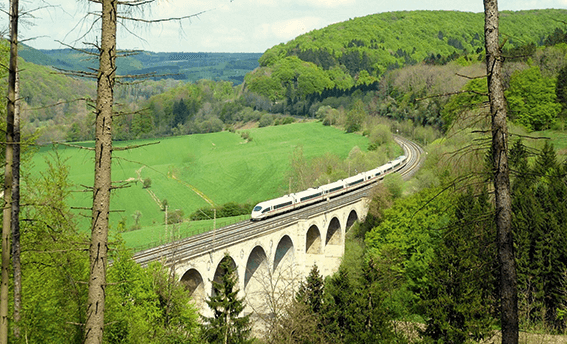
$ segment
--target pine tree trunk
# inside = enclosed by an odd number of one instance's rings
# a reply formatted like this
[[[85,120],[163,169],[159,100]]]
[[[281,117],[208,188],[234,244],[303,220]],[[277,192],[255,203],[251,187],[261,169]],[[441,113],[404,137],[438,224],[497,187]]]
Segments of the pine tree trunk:
[[[514,255],[511,225],[511,202],[508,157],[508,149],[507,114],[501,75],[502,59],[501,49],[499,45],[498,12],[497,0],[484,0],[485,18],[485,37],[489,96],[492,121],[492,146],[496,211],[496,222],[498,233],[497,242],[500,267],[501,322],[502,332],[502,343],[518,343],[518,333],[519,329],[518,321],[517,285],[516,269]]]
[[[90,276],[88,286],[87,318],[85,332],[85,343],[89,344],[102,343],[104,322],[108,231],[108,223],[111,183],[112,125],[113,88],[115,83],[116,38],[117,0],[102,0],[102,29],[97,86],[95,146],[95,175],[93,193],[93,200],[90,254]]]
[[[2,267],[0,291],[0,343],[8,343],[8,299],[9,289],[10,249],[12,228],[11,226],[12,204],[13,162],[14,134],[14,115],[17,98],[16,91],[17,61],[18,54],[17,49],[18,38],[17,37],[18,27],[19,5],[18,0],[12,0],[10,4],[10,56],[8,82],[8,89],[6,141],[6,149],[5,156],[6,162],[5,167],[4,198],[5,202],[3,212],[2,249]]]
[[[20,256],[21,258],[20,231],[20,223],[19,219],[20,207],[20,157],[21,147],[20,142],[21,138],[20,131],[20,113],[19,90],[19,72],[17,72],[16,77],[15,91],[16,101],[14,116],[14,140],[16,143],[13,149],[13,175],[12,198],[12,257],[14,288],[14,334],[15,338],[20,339],[20,334],[19,325],[21,318],[22,303],[21,296],[22,287],[21,280],[22,278]]]

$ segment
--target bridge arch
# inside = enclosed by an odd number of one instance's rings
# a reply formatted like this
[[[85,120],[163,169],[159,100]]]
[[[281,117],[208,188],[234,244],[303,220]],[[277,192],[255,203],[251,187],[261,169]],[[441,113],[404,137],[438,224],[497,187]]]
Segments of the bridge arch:
[[[342,243],[341,236],[341,227],[340,222],[337,217],[333,217],[329,224],[327,231],[325,246],[330,245],[339,245]]]
[[[234,271],[235,274],[238,274],[236,263],[232,257],[228,255],[225,255],[218,264],[214,274],[213,281],[219,283],[223,282],[222,281],[222,277],[227,273],[227,271],[223,266],[223,262],[227,261],[228,259],[228,264],[231,266]],[[211,289],[211,294],[212,296],[216,295],[216,290],[213,283],[213,285]]]
[[[181,282],[189,293],[189,295],[192,295],[200,289],[204,292],[204,281],[201,274],[195,269],[191,268],[184,273],[180,280]]]
[[[205,287],[204,281],[202,276],[197,269],[191,268],[184,273],[180,280],[183,285],[197,305],[199,305],[204,302],[206,298]]]
[[[263,248],[259,245],[254,247],[249,256],[246,265],[244,283],[244,288],[246,289],[251,281],[253,277],[259,278],[258,274],[262,274],[267,266],[267,257],[265,252]]]
[[[351,210],[348,216],[345,229],[345,232],[349,230],[359,218],[357,213],[355,209],[354,209],[352,210]]]
[[[264,301],[268,291],[271,276],[270,274],[268,260],[265,252],[261,245],[257,245],[251,251],[247,261],[244,276],[244,290],[246,297],[248,309],[257,313],[266,313],[266,305]]]
[[[289,235],[285,234],[280,240],[276,248],[275,253],[273,267],[274,271],[286,264],[283,263],[293,263],[294,259],[294,245],[292,240]]]
[[[322,253],[321,242],[321,234],[319,228],[314,224],[309,227],[309,228],[306,234],[306,253],[309,254],[320,254]]]

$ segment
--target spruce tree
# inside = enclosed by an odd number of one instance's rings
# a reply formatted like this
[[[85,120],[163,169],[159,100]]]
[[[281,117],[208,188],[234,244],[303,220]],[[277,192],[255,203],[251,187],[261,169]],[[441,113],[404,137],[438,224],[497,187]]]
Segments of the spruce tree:
[[[312,313],[318,315],[320,312],[323,301],[324,282],[322,277],[319,272],[317,265],[313,265],[312,269],[307,277],[305,282],[302,282],[296,295],[296,300],[305,304],[308,306]]]
[[[520,310],[527,327],[537,324],[543,324],[559,331],[565,330],[565,321],[557,314],[567,308],[567,300],[564,294],[564,286],[567,281],[566,275],[567,269],[567,207],[564,201],[567,196],[567,187],[564,167],[558,164],[553,147],[547,142],[531,167],[528,162],[524,148],[518,148],[521,144],[517,143],[511,153],[519,156],[517,169],[524,172],[518,174],[513,185],[513,227],[517,250],[518,278],[520,294]]]
[[[480,195],[475,197],[472,188],[458,199],[455,216],[436,251],[436,258],[431,262],[428,288],[423,293],[419,305],[426,320],[426,327],[423,334],[430,339],[451,343],[460,343],[472,340],[476,341],[490,337],[495,319],[497,306],[496,277],[494,271],[497,271],[496,230],[492,220],[493,209],[489,201],[488,192],[484,189]]]
[[[220,268],[223,273],[219,282],[213,280],[213,294],[206,302],[209,307],[213,312],[213,317],[203,317],[204,322],[203,331],[207,342],[213,344],[240,344],[253,342],[250,338],[251,328],[250,315],[240,316],[245,307],[243,299],[237,297],[239,290],[237,286],[238,280],[236,269],[233,265],[230,256],[226,255],[220,264]]]
[[[323,329],[327,335],[329,342],[338,343],[346,343],[346,338],[351,331],[351,326],[353,323],[353,318],[358,310],[353,298],[353,291],[354,287],[350,280],[348,272],[345,268],[341,266],[338,272],[328,279],[325,285],[325,297],[322,312],[322,323]]]

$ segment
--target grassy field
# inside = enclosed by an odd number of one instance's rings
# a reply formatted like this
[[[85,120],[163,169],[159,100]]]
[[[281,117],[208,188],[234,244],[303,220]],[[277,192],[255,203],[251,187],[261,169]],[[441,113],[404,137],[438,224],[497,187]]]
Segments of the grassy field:
[[[237,133],[225,132],[166,138],[155,144],[127,151],[116,152],[113,162],[112,177],[114,181],[121,181],[151,178],[152,183],[150,189],[143,189],[141,182],[114,192],[111,201],[111,209],[124,211],[111,214],[111,225],[114,229],[123,216],[126,220],[126,227],[134,225],[133,214],[137,211],[141,211],[140,223],[145,229],[123,234],[128,246],[144,245],[148,242],[161,240],[166,234],[162,224],[164,217],[159,202],[167,199],[170,210],[182,209],[186,217],[199,208],[208,205],[207,199],[218,205],[230,202],[244,203],[249,202],[254,203],[279,196],[287,189],[285,174],[289,167],[291,154],[298,145],[303,147],[304,156],[308,158],[322,155],[327,152],[334,153],[344,159],[355,145],[365,151],[368,144],[367,138],[356,134],[347,134],[340,130],[314,122],[310,122],[248,130],[253,140],[247,142]],[[80,189],[80,185],[93,185],[93,152],[59,145],[58,151],[71,167],[71,181]],[[35,173],[47,167],[44,160],[53,147],[44,147],[34,157]],[[90,207],[91,194],[76,192],[70,204],[75,207]],[[116,142],[114,146],[141,145],[152,143],[158,140]],[[88,220],[81,220],[81,228],[88,228]],[[141,242],[137,236],[148,237]],[[212,228],[212,223],[202,225]],[[191,224],[193,231],[198,224]]]

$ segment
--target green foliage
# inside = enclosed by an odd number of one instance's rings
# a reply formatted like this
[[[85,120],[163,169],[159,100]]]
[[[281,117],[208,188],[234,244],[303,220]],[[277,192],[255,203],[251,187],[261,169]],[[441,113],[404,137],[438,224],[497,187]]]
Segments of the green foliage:
[[[254,205],[250,203],[242,204],[238,204],[234,202],[230,202],[214,208],[208,207],[204,207],[199,209],[190,215],[189,218],[193,221],[211,219],[215,218],[215,210],[216,212],[216,218],[231,217],[242,215],[249,215],[251,212]]]
[[[339,343],[396,343],[403,342],[403,335],[394,333],[390,315],[383,303],[386,294],[376,282],[379,272],[370,265],[364,265],[360,281],[355,281],[343,266],[332,276],[326,280],[323,306],[321,312],[321,326],[326,335],[328,342]]]
[[[244,306],[243,300],[237,297],[238,291],[237,282],[238,282],[235,268],[232,264],[232,259],[227,254],[218,268],[223,272],[220,280],[213,281],[214,292],[206,302],[209,307],[213,312],[213,317],[203,317],[204,323],[202,326],[204,339],[209,343],[220,344],[228,343],[232,344],[251,343],[250,334],[251,330],[250,326],[250,315],[241,316]]]
[[[486,189],[477,197],[470,188],[468,192],[458,197],[455,215],[435,252],[435,257],[430,265],[429,281],[421,296],[419,307],[427,325],[423,333],[425,337],[437,342],[460,343],[472,340],[477,341],[492,337],[492,326],[496,323],[498,303],[496,270],[498,271],[496,245],[496,229],[493,222],[493,211]]]
[[[166,220],[167,224],[175,224],[180,223],[184,221],[184,211],[181,209],[176,209],[172,211],[168,211]]]
[[[566,230],[567,226],[566,207],[564,200],[567,194],[565,166],[558,164],[553,147],[547,142],[532,164],[529,163],[527,151],[520,142],[516,142],[512,151],[514,167],[523,168],[512,184],[513,200],[512,207],[514,215],[512,222],[516,244],[516,255],[518,275],[519,305],[520,314],[526,327],[532,327],[537,324],[542,324],[557,331],[564,331],[566,326],[565,319],[559,316],[559,312],[567,309],[567,300],[563,291],[567,278]]]
[[[323,298],[324,284],[323,279],[318,270],[317,265],[314,265],[310,271],[309,275],[306,278],[305,282],[302,282],[296,294],[296,300],[303,303],[308,306],[308,309],[315,315],[319,315],[323,304]]]
[[[556,96],[557,102],[559,102],[562,106],[564,112],[567,108],[567,65],[565,65],[559,72],[557,77],[556,88]]]
[[[143,181],[143,188],[146,189],[151,187],[152,182],[151,178],[145,178]]]
[[[554,79],[543,77],[538,66],[532,66],[526,70],[513,72],[510,82],[510,88],[506,93],[511,118],[524,126],[529,130],[535,130],[537,131],[547,129],[552,125],[561,109],[561,105],[556,102],[556,84]]]
[[[401,197],[403,192],[403,186],[404,182],[402,176],[399,174],[392,174],[385,177],[384,176],[383,182],[390,195],[395,199]]]
[[[143,268],[131,259],[133,255],[122,248],[112,257],[113,263],[108,272],[108,278],[111,285],[107,289],[107,321],[109,325],[105,327],[105,340],[109,343],[171,343],[193,343],[197,342],[198,324],[198,315],[192,304],[185,288],[173,274],[171,270],[156,262],[147,267]]]
[[[383,217],[379,225],[366,234],[366,244],[371,256],[384,257],[398,255],[401,260],[397,268],[403,270],[407,289],[416,292],[426,287],[429,280],[428,273],[430,264],[434,258],[434,251],[439,243],[442,236],[442,230],[450,221],[453,207],[451,196],[445,193],[439,194],[439,190],[433,189],[427,189],[409,197],[396,200],[392,208],[383,211]],[[409,310],[414,306],[409,303],[403,306]]]
[[[365,119],[367,115],[364,109],[364,105],[360,99],[354,103],[352,109],[347,113],[345,126],[345,130],[347,133],[356,132],[360,130]]]
[[[260,119],[259,123],[258,124],[259,127],[264,127],[273,125],[274,121],[274,119],[272,115],[270,114],[264,114]]]
[[[21,219],[28,219],[21,224],[22,274],[23,316],[19,326],[26,343],[83,343],[82,328],[74,324],[84,323],[87,297],[86,284],[80,282],[88,279],[88,253],[80,243],[87,242],[87,237],[77,232],[71,211],[67,203],[72,187],[68,179],[70,167],[55,151],[46,160],[47,168],[40,173],[26,176],[22,191],[22,203],[30,205],[22,209]],[[17,342],[13,337],[10,342]]]
[[[483,13],[474,13],[439,11],[413,11],[380,13],[335,24],[319,30],[314,30],[284,44],[277,45],[267,50],[259,60],[261,68],[247,77],[247,84],[253,92],[257,92],[273,100],[306,96],[304,95],[321,93],[321,87],[331,90],[347,90],[356,85],[371,85],[387,71],[423,61],[433,64],[444,63],[461,58],[461,64],[468,64],[479,59],[478,55],[483,49]],[[501,30],[514,39],[510,39],[508,44],[513,47],[531,43],[542,44],[542,38],[553,33],[555,29],[563,26],[556,20],[564,15],[564,10],[540,10],[536,11],[502,12],[501,21]],[[294,68],[301,74],[313,74],[312,80],[319,80],[308,87],[302,87],[300,80],[294,80]],[[313,64],[318,69],[301,70],[307,65],[300,62]],[[273,74],[278,83],[274,83],[265,77]],[[477,54],[469,59],[467,54]],[[524,30],[529,26],[531,30]]]
[[[467,83],[463,89],[464,93],[457,94],[451,97],[449,102],[445,106],[442,112],[442,116],[445,123],[446,128],[450,127],[456,120],[458,120],[461,114],[467,111],[478,110],[482,104],[484,104],[488,99],[487,83],[485,79],[473,79]]]

